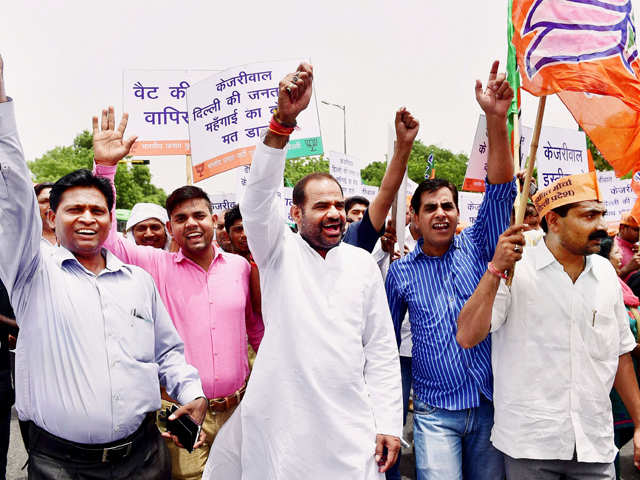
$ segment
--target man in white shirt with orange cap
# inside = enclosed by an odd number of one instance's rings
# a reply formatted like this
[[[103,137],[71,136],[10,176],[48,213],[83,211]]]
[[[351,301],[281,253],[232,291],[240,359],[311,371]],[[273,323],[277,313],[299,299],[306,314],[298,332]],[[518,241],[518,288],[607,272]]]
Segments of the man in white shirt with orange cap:
[[[573,478],[611,479],[615,476],[613,462],[616,455],[609,392],[614,385],[635,422],[634,463],[640,466],[640,396],[630,352],[637,345],[630,330],[617,275],[609,261],[597,255],[601,240],[607,236],[605,211],[594,172],[563,177],[533,197],[546,234],[544,240],[524,251],[523,225],[512,226],[501,236],[492,261],[474,293],[459,315],[457,339],[464,348],[470,348],[491,333],[495,416],[491,439],[493,445],[504,453],[507,478],[520,480]],[[509,288],[501,278],[515,268],[513,283]]]

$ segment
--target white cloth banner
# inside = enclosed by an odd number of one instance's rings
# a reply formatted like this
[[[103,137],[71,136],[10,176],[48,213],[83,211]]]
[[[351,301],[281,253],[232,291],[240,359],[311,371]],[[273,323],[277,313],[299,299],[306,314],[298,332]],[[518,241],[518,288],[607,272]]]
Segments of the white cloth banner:
[[[271,117],[277,106],[280,79],[295,70],[301,61],[285,61],[248,64],[227,69],[217,73],[194,85],[187,92],[187,101],[189,116],[189,130],[192,149],[192,161],[194,168],[194,181],[198,181],[224,171],[243,165],[250,164],[256,144],[262,132],[267,130]],[[291,158],[323,154],[315,97],[297,119],[298,126],[291,136],[287,156]]]
[[[123,111],[129,113],[128,132],[139,137],[130,152],[135,156],[164,155],[183,155],[190,153],[188,128],[189,116],[187,112],[186,93],[190,86],[216,72],[216,70],[136,70],[123,71]]]

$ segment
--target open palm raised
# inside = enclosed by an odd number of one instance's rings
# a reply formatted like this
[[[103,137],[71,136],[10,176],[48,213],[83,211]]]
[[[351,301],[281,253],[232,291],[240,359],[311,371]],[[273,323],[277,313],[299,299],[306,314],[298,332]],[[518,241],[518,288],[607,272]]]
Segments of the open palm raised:
[[[134,136],[124,140],[124,134],[128,121],[128,113],[123,113],[118,129],[115,129],[115,115],[114,108],[112,106],[102,110],[101,120],[99,129],[97,116],[93,116],[93,139],[94,157],[96,164],[115,166],[122,159],[129,154],[132,146],[135,142],[138,136]]]

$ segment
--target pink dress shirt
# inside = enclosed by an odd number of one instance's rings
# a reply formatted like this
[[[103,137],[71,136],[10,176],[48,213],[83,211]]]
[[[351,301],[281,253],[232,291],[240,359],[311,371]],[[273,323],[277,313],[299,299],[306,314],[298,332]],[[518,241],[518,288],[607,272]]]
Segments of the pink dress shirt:
[[[104,246],[125,263],[136,265],[144,269],[152,275],[165,305],[184,344],[186,360],[198,370],[205,395],[210,399],[227,396],[242,387],[249,372],[247,352],[247,338],[256,352],[265,331],[261,316],[253,312],[251,305],[249,282],[251,268],[248,262],[241,256],[224,252],[212,245],[215,253],[213,261],[207,271],[186,257],[181,250],[173,253],[147,246],[139,246],[119,235],[114,221],[108,238]],[[116,168],[95,164],[95,174],[109,179],[113,183]]]

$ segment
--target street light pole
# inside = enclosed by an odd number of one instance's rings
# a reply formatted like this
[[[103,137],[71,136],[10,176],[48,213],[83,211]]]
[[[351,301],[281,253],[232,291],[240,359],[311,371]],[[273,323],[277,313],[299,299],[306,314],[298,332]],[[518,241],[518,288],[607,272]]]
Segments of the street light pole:
[[[346,137],[346,105],[342,105],[329,102],[322,100],[320,102],[326,105],[337,107],[343,111],[343,131],[344,151],[345,156],[347,152],[346,144],[347,146]]]

